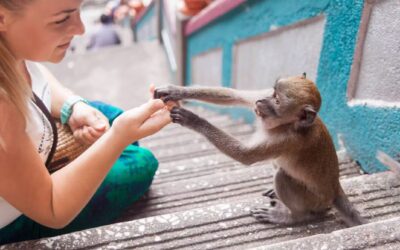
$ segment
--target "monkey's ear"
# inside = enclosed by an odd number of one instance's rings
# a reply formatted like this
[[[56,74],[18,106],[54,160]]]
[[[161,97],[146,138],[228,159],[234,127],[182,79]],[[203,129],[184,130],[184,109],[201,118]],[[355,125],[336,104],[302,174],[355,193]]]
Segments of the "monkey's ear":
[[[298,125],[301,127],[307,127],[313,124],[314,121],[316,117],[317,113],[313,107],[309,105],[306,105],[301,112],[301,114],[299,118]]]

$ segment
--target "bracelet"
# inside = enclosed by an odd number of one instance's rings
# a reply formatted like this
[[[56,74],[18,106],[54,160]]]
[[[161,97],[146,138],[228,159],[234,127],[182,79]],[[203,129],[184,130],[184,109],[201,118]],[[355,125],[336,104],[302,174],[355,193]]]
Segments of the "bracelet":
[[[73,109],[73,105],[81,101],[85,103],[88,103],[88,101],[80,96],[74,95],[72,96],[71,96],[64,102],[62,106],[61,111],[60,119],[62,124],[66,124],[68,121],[72,113]]]

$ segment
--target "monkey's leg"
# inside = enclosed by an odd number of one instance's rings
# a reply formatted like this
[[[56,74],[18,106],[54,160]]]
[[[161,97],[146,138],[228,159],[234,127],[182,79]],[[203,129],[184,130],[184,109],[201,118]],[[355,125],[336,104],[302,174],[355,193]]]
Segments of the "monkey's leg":
[[[280,168],[275,177],[275,187],[276,193],[279,199],[271,199],[269,206],[260,207],[252,210],[252,215],[259,220],[271,223],[289,225],[314,220],[324,216],[326,208],[321,209],[319,199],[303,185],[299,183],[289,176],[282,170]]]
[[[275,191],[274,188],[272,188],[266,191],[267,192],[262,193],[262,197],[263,196],[273,199],[277,199],[277,196]],[[277,166],[275,162],[272,162],[272,164],[275,170],[279,170],[279,166]]]
[[[261,195],[272,199],[276,199],[277,197],[276,193],[274,189],[270,189],[265,192]]]

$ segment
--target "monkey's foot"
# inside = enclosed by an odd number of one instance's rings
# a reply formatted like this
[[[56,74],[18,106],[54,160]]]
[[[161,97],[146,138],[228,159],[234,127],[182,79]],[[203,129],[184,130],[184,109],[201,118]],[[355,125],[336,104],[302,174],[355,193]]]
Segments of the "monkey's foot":
[[[251,211],[252,216],[256,218],[258,220],[262,222],[266,222],[276,224],[286,225],[294,223],[293,222],[293,220],[290,214],[276,208],[275,208],[259,207],[261,208],[256,208]]]
[[[260,221],[265,222],[276,224],[283,224],[285,225],[294,223],[293,217],[292,216],[288,208],[280,201],[276,199],[272,199],[269,206],[258,207],[251,210],[251,215]]]
[[[277,199],[277,196],[274,189],[270,189],[266,191],[267,192],[262,193],[262,197],[263,196],[273,199]]]
[[[265,222],[276,224],[285,225],[290,225],[302,223],[321,219],[325,217],[328,210],[317,212],[305,212],[293,214],[290,211],[280,200],[276,199],[271,199],[269,205],[264,206],[255,208],[251,211],[251,215],[260,221]]]

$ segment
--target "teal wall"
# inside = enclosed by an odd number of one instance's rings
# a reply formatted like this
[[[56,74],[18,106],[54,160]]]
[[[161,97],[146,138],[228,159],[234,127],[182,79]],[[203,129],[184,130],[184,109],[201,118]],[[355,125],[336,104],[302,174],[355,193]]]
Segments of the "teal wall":
[[[153,18],[157,18],[156,16],[155,9],[156,9],[154,4],[152,4],[147,8],[149,8],[145,14],[137,23],[137,25],[136,27],[138,34],[142,28],[146,25],[149,25],[149,23]],[[153,40],[157,38],[156,30],[154,30],[154,34],[153,34],[149,37],[147,37],[147,40]]]
[[[395,157],[400,151],[400,110],[395,108],[373,108],[366,106],[348,107],[346,93],[358,32],[363,6],[363,0],[322,0],[318,1],[308,0],[299,1],[295,0],[248,0],[247,2],[204,27],[188,37],[187,66],[187,84],[191,83],[191,58],[199,54],[215,48],[223,48],[223,71],[222,82],[224,86],[231,86],[232,68],[233,64],[232,57],[233,47],[235,43],[270,31],[270,26],[281,27],[323,14],[326,18],[326,23],[316,82],[322,95],[323,103],[320,115],[327,125],[337,146],[337,135],[342,134],[347,149],[354,159],[358,160],[364,170],[368,172],[378,172],[386,169],[375,158],[376,150],[380,149]],[[250,112],[237,109],[220,109],[220,111],[229,113],[250,120],[255,118]]]

